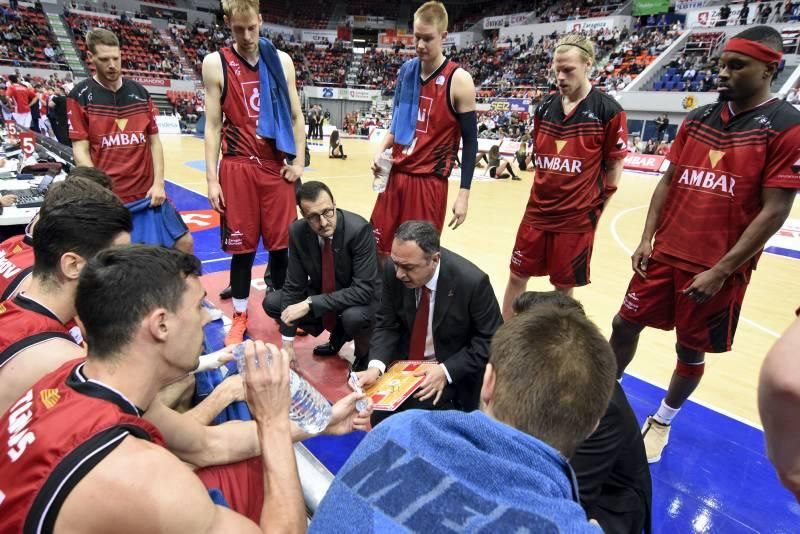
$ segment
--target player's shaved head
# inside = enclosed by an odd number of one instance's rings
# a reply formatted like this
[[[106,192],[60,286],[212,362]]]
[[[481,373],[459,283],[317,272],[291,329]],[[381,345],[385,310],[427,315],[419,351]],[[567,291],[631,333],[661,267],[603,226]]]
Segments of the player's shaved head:
[[[734,38],[739,38],[757,42],[779,52],[783,52],[783,40],[781,34],[771,26],[761,25],[751,28],[749,28],[737,34]]]

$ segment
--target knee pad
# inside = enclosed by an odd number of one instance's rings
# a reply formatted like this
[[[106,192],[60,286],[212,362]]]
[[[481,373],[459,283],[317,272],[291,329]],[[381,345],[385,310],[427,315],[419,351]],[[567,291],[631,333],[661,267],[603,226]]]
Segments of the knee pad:
[[[678,359],[675,372],[679,376],[686,378],[700,378],[704,374],[705,362],[695,363],[690,364]]]

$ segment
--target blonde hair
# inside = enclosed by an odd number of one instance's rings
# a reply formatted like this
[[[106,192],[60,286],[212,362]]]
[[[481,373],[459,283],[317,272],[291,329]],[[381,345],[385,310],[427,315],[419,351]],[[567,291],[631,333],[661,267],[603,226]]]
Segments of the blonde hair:
[[[224,15],[228,17],[237,14],[260,14],[259,0],[222,0],[222,6]]]
[[[417,9],[414,15],[414,20],[418,19],[427,24],[434,25],[440,33],[447,31],[448,25],[448,14],[443,2],[432,0],[425,3]]]
[[[596,59],[594,46],[592,42],[587,36],[580,34],[570,34],[561,39],[556,46],[555,53],[565,52],[573,48],[578,49],[583,60],[588,63],[594,66]]]

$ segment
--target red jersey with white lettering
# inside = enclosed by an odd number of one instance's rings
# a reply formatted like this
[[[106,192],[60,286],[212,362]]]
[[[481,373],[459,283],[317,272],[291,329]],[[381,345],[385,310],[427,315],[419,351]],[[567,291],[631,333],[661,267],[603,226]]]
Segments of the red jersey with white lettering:
[[[67,102],[70,139],[74,141],[89,140],[91,161],[112,178],[113,191],[126,203],[142,199],[154,184],[154,170],[149,136],[158,134],[156,119],[158,112],[147,90],[137,82],[124,77],[120,89],[114,93],[90,77],[76,85],[70,93]]]
[[[31,113],[30,103],[31,99],[36,95],[35,90],[20,84],[11,84],[6,93],[13,100],[14,106],[14,112],[20,114]]]
[[[260,107],[260,91],[259,64],[251,65],[232,47],[220,49],[220,56],[223,63],[223,86],[221,98],[223,117],[221,141],[222,157],[233,157],[258,158],[258,162],[262,165],[266,162],[271,167],[280,169],[286,155],[277,150],[274,140],[261,138],[256,135],[256,130]]]
[[[165,446],[162,435],[156,427],[142,418],[142,411],[120,393],[96,381],[88,381],[83,372],[84,359],[78,359],[66,363],[40,380],[17,401],[0,419],[0,471],[3,475],[0,481],[0,517],[0,534],[52,532],[62,505],[74,487],[127,437],[131,436]]]
[[[661,214],[654,244],[654,257],[660,261],[685,270],[700,272],[712,267],[734,246],[762,208],[762,188],[800,188],[800,111],[784,101],[775,98],[751,110],[734,115],[728,103],[722,102],[701,107],[691,112],[680,127],[668,157],[675,169]],[[738,268],[738,272],[746,272],[755,267],[758,258],[757,254]]]
[[[64,325],[53,312],[39,303],[23,295],[17,295],[14,299],[0,303],[0,368],[22,351],[33,346],[55,338],[60,338],[75,343],[75,339],[70,333],[70,327]]]
[[[392,169],[405,174],[428,176],[447,179],[451,174],[459,148],[461,131],[450,96],[450,91],[453,74],[460,67],[449,59],[445,59],[442,65],[422,83],[419,98],[419,108],[415,136],[411,144],[407,146],[397,144],[393,146],[393,164]]]
[[[533,185],[523,222],[542,230],[567,233],[582,233],[594,230],[605,203],[616,188],[607,184],[605,162],[624,159],[627,154],[627,123],[626,114],[616,100],[593,87],[588,94],[568,115],[564,114],[561,95],[557,93],[547,97],[535,111],[533,137],[536,167]]]
[[[34,257],[31,237],[23,234],[12,237],[0,243],[0,302],[7,300],[15,294],[21,284],[33,271]]]

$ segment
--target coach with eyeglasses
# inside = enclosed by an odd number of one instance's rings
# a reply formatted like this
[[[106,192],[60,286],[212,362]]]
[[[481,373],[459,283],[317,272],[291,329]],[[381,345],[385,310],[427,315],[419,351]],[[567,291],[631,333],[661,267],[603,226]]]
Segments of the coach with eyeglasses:
[[[373,304],[378,276],[377,252],[371,225],[359,215],[337,208],[331,190],[322,182],[310,181],[299,187],[296,196],[302,217],[289,226],[289,262],[286,281],[281,290],[269,293],[262,304],[268,315],[279,322],[284,347],[294,360],[294,340],[298,327],[317,337],[326,329],[330,334],[329,342],[315,347],[314,354],[318,356],[332,356],[337,354],[345,342],[351,340],[355,342],[356,369],[366,361],[374,313]]]

